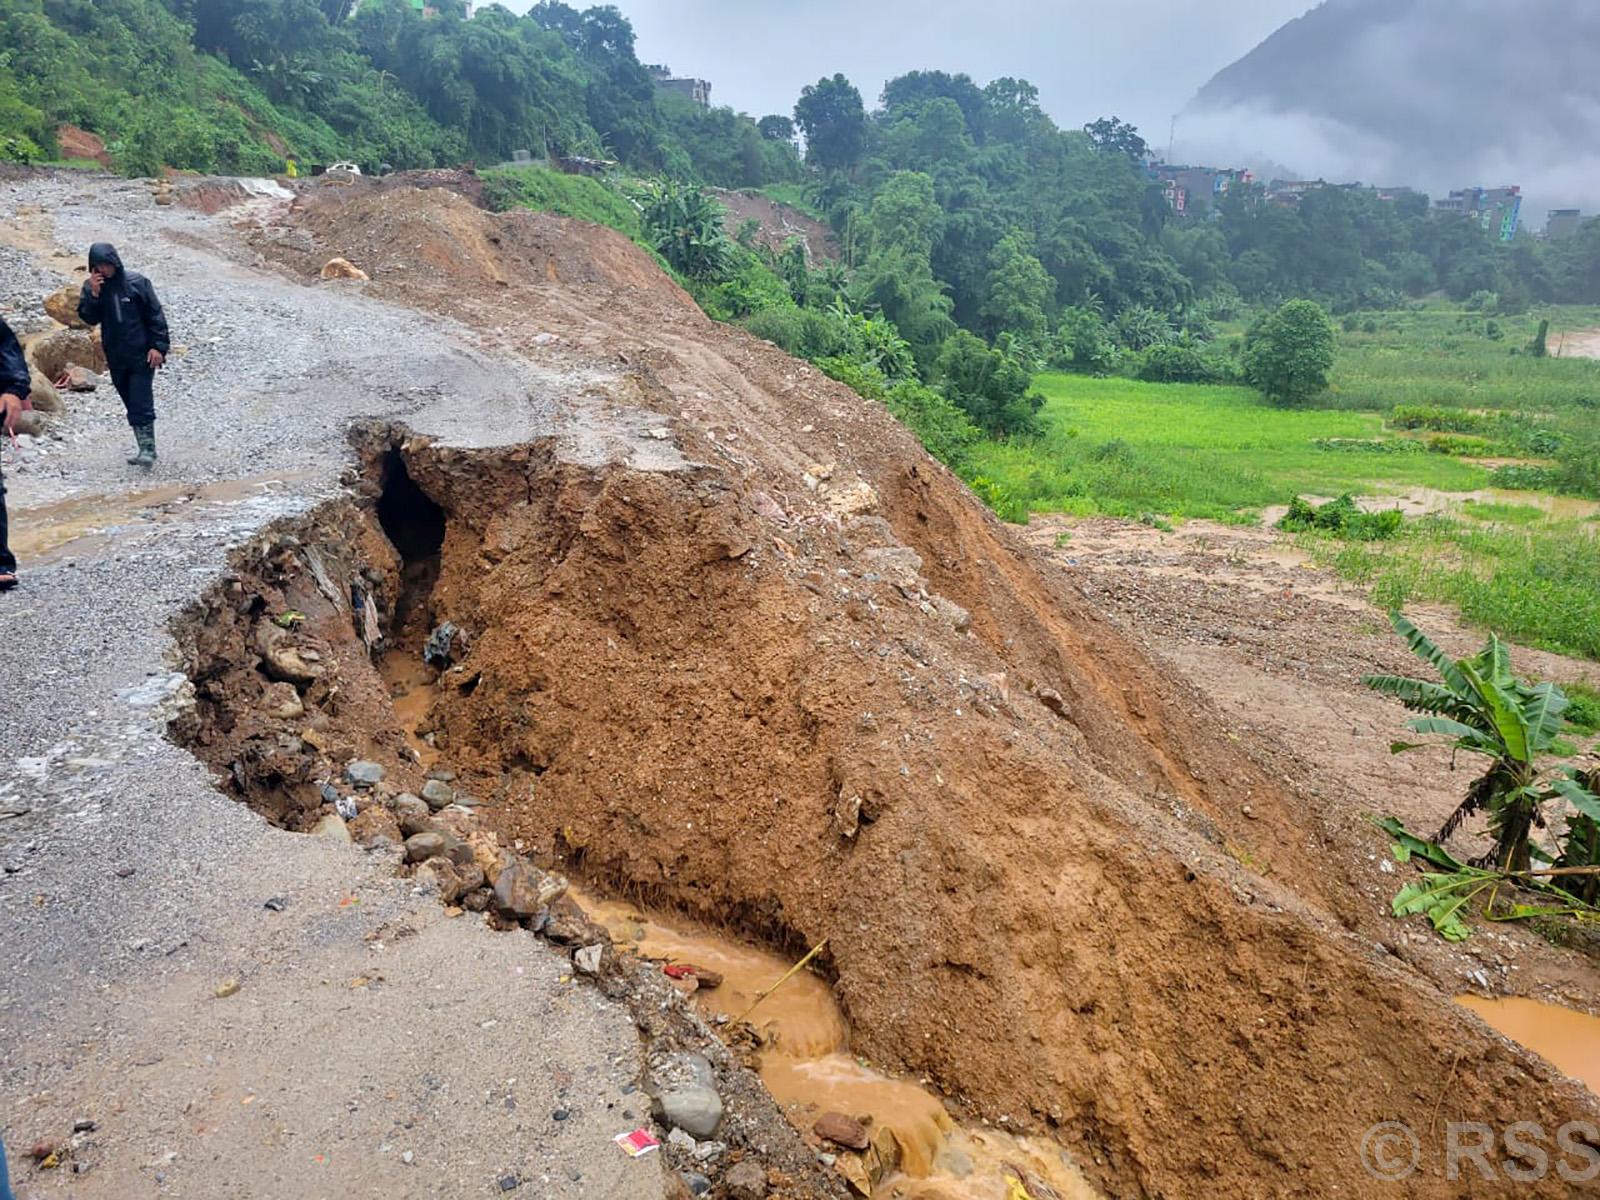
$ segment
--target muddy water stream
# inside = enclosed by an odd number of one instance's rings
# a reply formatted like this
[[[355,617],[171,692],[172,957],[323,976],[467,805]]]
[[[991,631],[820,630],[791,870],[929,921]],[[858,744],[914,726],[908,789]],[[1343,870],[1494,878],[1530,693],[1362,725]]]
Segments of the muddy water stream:
[[[827,982],[808,972],[800,972],[762,1002],[749,1020],[764,1036],[759,1072],[770,1093],[796,1127],[806,1133],[819,1115],[830,1112],[870,1118],[869,1131],[891,1130],[900,1152],[900,1169],[879,1182],[873,1200],[1019,1200],[1023,1195],[1045,1196],[1045,1189],[1025,1190],[1034,1181],[1048,1186],[1063,1200],[1087,1200],[1098,1194],[1052,1142],[956,1125],[935,1094],[912,1082],[894,1079],[850,1056],[847,1026]],[[584,909],[610,932],[619,950],[666,963],[693,964],[723,976],[717,988],[696,990],[694,998],[705,1015],[738,1018],[794,964],[723,936],[667,922],[625,903],[573,893]]]
[[[1592,1091],[1600,1095],[1600,1018],[1560,1006],[1520,997],[1490,999],[1468,994],[1456,997],[1457,1002],[1478,1014],[1488,1024],[1504,1035],[1544,1058],[1562,1072],[1581,1081]]]

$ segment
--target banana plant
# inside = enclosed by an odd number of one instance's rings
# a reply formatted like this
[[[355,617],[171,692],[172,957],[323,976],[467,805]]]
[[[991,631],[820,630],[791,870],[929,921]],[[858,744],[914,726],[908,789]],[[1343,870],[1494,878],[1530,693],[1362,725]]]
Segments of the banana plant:
[[[1543,763],[1561,730],[1568,700],[1557,685],[1547,682],[1530,685],[1513,676],[1508,648],[1493,633],[1478,656],[1454,660],[1397,611],[1390,620],[1415,655],[1434,669],[1441,682],[1395,675],[1365,675],[1364,684],[1422,714],[1407,724],[1417,734],[1443,736],[1454,752],[1483,755],[1491,760],[1431,842],[1417,837],[1391,816],[1376,823],[1395,839],[1395,856],[1404,863],[1414,858],[1434,869],[1403,887],[1391,905],[1395,916],[1426,915],[1443,938],[1462,941],[1471,931],[1463,915],[1473,901],[1486,896],[1485,915],[1496,921],[1556,916],[1600,919],[1600,769],[1585,772],[1568,766],[1552,773]],[[1468,817],[1485,812],[1494,846],[1476,861],[1460,862],[1442,848]],[[1568,805],[1566,830],[1554,839],[1553,853],[1534,844],[1534,829],[1547,827],[1543,810],[1550,804]],[[1535,894],[1543,903],[1497,902],[1507,884]],[[1390,751],[1400,753],[1442,743],[1394,742]]]
[[[1479,655],[1454,661],[1399,612],[1393,612],[1390,621],[1418,658],[1435,669],[1442,682],[1392,675],[1363,676],[1364,685],[1400,700],[1409,710],[1425,714],[1407,723],[1414,733],[1446,736],[1454,750],[1489,757],[1490,767],[1470,785],[1462,802],[1447,820],[1434,841],[1443,844],[1468,817],[1486,811],[1495,846],[1477,865],[1524,872],[1531,866],[1531,835],[1545,801],[1567,793],[1546,779],[1540,763],[1561,731],[1568,701],[1561,689],[1549,681],[1530,686],[1512,675],[1508,648],[1493,633]],[[1433,743],[1394,742],[1390,751],[1402,754]]]

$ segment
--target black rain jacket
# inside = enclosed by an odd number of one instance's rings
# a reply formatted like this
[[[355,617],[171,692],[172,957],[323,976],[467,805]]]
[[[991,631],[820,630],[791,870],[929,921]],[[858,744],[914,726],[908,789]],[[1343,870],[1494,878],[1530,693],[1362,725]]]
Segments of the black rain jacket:
[[[26,400],[31,390],[31,375],[27,365],[23,349],[13,331],[4,320],[0,318],[0,394],[10,394]]]
[[[90,326],[101,325],[105,356],[110,366],[123,369],[144,369],[147,365],[147,352],[153,348],[166,356],[170,347],[168,326],[162,306],[149,279],[124,268],[115,247],[108,243],[94,243],[89,252],[88,261],[91,270],[105,262],[117,268],[115,276],[103,284],[98,298],[93,295],[89,280],[84,282],[78,307],[79,317]]]

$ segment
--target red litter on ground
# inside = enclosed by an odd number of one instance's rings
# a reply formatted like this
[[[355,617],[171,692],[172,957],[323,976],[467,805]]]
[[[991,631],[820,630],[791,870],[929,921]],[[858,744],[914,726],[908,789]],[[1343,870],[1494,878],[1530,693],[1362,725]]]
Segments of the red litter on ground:
[[[617,1135],[613,1140],[631,1157],[639,1157],[658,1150],[661,1143],[645,1129],[640,1128],[633,1131]]]

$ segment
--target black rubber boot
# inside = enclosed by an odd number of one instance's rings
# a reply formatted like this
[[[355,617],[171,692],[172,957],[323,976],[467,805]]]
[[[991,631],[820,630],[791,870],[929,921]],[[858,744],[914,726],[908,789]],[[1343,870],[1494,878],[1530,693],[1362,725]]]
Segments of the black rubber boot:
[[[125,460],[130,465],[140,465],[144,449],[144,444],[142,434],[142,427],[133,425],[132,429],[135,439],[135,452]]]
[[[137,427],[135,433],[139,448],[137,456],[130,461],[135,465],[147,468],[153,467],[157,460],[154,424]]]

